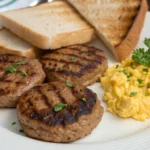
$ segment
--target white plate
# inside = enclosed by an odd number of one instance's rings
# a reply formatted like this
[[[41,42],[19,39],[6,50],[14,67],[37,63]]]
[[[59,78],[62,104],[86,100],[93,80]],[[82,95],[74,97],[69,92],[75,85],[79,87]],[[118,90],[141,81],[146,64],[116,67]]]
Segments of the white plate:
[[[139,122],[132,119],[123,119],[109,113],[105,111],[103,118],[101,122],[98,126],[92,133],[92,134],[84,138],[73,143],[67,144],[59,144],[44,142],[28,138],[23,133],[19,133],[20,126],[17,119],[16,110],[14,109],[0,109],[0,149],[5,150],[11,150],[9,149],[18,150],[25,150],[29,149],[34,150],[42,150],[40,149],[47,150],[75,150],[75,149],[82,150],[86,149],[87,150],[91,150],[93,147],[93,150],[105,149],[106,150],[127,150],[125,149],[134,150],[150,150],[150,141],[149,143],[150,135],[150,119],[145,122]],[[140,40],[137,47],[143,47],[143,41],[145,37],[150,37],[150,13],[147,13],[145,24],[142,32]],[[104,50],[108,58],[109,66],[117,63],[114,58],[111,54],[100,42],[95,40],[94,42],[90,44],[95,46]],[[100,83],[96,83],[90,87],[94,92],[96,92],[100,100],[102,100],[103,92]],[[17,122],[17,125],[12,125],[12,122]],[[106,105],[102,101],[102,104],[106,109]]]
[[[0,12],[4,12],[2,11],[17,9],[27,7],[30,5],[31,7],[31,5],[35,5],[39,0],[0,0]]]

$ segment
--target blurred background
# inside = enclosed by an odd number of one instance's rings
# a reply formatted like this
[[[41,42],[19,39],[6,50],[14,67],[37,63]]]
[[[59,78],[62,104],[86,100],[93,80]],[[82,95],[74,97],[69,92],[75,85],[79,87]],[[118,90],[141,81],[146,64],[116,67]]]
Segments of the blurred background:
[[[0,0],[0,12],[4,12],[3,11],[15,9],[22,8],[30,6],[35,6],[37,4],[49,1],[53,1],[51,0]]]
[[[42,3],[48,1],[53,1],[51,0],[0,0],[0,12],[4,12],[3,11],[15,9],[22,8],[30,6],[35,6],[37,4]],[[149,11],[150,9],[150,0],[147,0],[149,5]]]

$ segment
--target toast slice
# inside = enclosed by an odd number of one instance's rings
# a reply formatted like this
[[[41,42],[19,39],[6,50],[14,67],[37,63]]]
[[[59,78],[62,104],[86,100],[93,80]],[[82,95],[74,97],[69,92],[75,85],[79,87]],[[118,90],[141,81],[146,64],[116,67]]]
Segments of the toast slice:
[[[39,50],[30,44],[21,39],[9,31],[5,29],[1,29],[0,32],[0,54],[5,54],[3,53],[12,54],[23,56],[30,58],[35,58],[39,56],[40,54],[40,50]]]
[[[142,29],[147,9],[147,4],[146,0],[93,0],[67,0],[92,26],[96,29],[97,35],[105,44],[112,52],[119,61],[123,60],[129,56],[132,51],[135,47],[139,39],[140,33]]]
[[[71,45],[84,43],[88,42],[92,39],[94,32],[93,28],[87,23],[78,15],[76,11],[66,3],[62,1],[53,1],[55,2],[47,3],[33,7],[18,10],[10,11],[2,13],[0,17],[2,25],[10,30],[17,35],[35,46],[40,48],[43,49],[55,49]]]

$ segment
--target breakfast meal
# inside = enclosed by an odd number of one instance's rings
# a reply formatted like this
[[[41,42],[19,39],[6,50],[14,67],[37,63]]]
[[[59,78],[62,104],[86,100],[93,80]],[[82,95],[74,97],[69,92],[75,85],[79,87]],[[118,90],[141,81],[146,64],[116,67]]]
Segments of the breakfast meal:
[[[10,32],[10,31],[6,29],[2,29],[1,31],[0,29],[0,54],[1,54],[5,53],[4,54],[8,53],[6,54],[11,54],[23,56],[30,58],[35,58],[39,57],[41,53],[39,49],[35,47],[18,37],[14,34]]]
[[[148,9],[147,5],[146,0],[126,0],[128,1],[122,0],[93,0],[95,1],[87,0],[66,0],[73,6],[74,6],[79,13],[96,29],[97,35],[105,44],[111,51],[117,59],[117,60],[121,61],[128,57],[137,44],[144,22],[145,16]]]
[[[53,1],[55,2],[48,3],[33,7],[17,10],[5,12],[0,15],[0,18],[1,24],[12,32],[30,43],[35,46],[42,49],[55,49],[75,44],[80,44],[88,42],[92,39],[94,32],[93,28],[89,25],[70,7],[65,2],[61,1]]]
[[[90,85],[100,80],[105,92],[103,100],[108,104],[107,111],[125,118],[133,118],[140,121],[144,121],[150,117],[150,39],[145,39],[144,43],[148,47],[148,51],[142,48],[138,49],[133,52],[132,58],[127,58],[133,51],[138,41],[143,26],[147,8],[146,0],[108,0],[110,1],[96,0],[92,1],[88,0],[68,0],[66,1],[56,0],[51,2],[32,7],[0,13],[0,25],[4,28],[0,30],[0,108],[8,108],[17,107],[17,112],[19,121],[26,135],[33,138],[45,141],[60,143],[66,143],[75,141],[88,135],[96,128],[102,118],[104,110],[98,97],[94,92],[85,86]],[[94,40],[94,32],[104,43],[114,55],[117,61],[122,61],[121,63],[108,68],[108,61],[104,51],[98,46],[88,46],[94,43],[85,44]]]
[[[103,87],[105,91],[104,100],[108,105],[107,111],[118,115],[121,117],[126,118],[131,117],[135,119],[140,121],[144,121],[148,118],[150,118],[150,67],[149,69],[150,63],[150,39],[145,39],[145,43],[148,47],[149,48],[146,52],[145,50],[140,48],[133,52],[132,58],[128,58],[119,65],[115,65],[107,69],[106,73],[105,73],[104,77],[101,78],[101,82]]]
[[[59,50],[52,52],[54,53],[48,53],[43,56],[42,56],[41,60],[40,60],[43,66],[43,68],[47,76],[49,81],[69,81],[69,83],[74,84],[79,84],[79,83],[86,86],[92,84],[98,80],[103,75],[106,70],[108,65],[107,60],[105,57],[104,52],[96,48],[83,45],[73,45],[75,46],[70,46],[65,48],[57,49]]]
[[[18,97],[22,95],[24,92],[37,85],[43,82],[45,78],[45,74],[39,61],[35,59],[30,59],[25,57],[8,54],[1,54],[0,57],[0,107],[4,108],[9,107],[16,107],[16,105],[18,101]]]
[[[100,102],[97,97],[96,94],[87,88],[81,85],[70,86],[69,83],[61,82],[49,82],[51,83],[42,84],[31,89],[25,93],[19,98],[19,102],[17,106],[18,117],[22,127],[25,133],[29,136],[38,139],[46,141],[57,142],[71,142],[81,138],[91,133],[92,130],[97,126],[100,121],[102,117],[103,112],[103,108],[100,106]]]

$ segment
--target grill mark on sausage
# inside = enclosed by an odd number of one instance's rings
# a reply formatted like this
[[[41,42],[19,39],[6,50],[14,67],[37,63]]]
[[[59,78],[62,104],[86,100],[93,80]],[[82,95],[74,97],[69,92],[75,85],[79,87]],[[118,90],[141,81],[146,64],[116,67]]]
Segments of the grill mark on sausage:
[[[80,57],[79,55],[75,54],[67,54],[60,52],[54,52],[55,54],[59,54],[67,56],[75,56],[75,57],[80,59],[83,60],[90,62],[93,62],[93,59],[89,59],[85,57]],[[41,60],[51,60],[49,61],[53,60],[51,61],[57,61],[66,63],[75,64],[81,65],[83,64],[78,62],[72,61],[60,60],[52,58],[43,58],[45,57],[41,58]],[[96,63],[101,63],[103,58],[104,60],[105,58],[105,57],[100,55],[92,54],[97,57],[96,58],[94,61]],[[90,54],[90,51],[89,52]]]
[[[57,62],[71,64],[73,65],[84,66],[83,64],[78,62],[74,62],[62,60],[60,60],[52,58],[44,58],[41,60],[47,60]]]
[[[43,99],[40,100],[43,101],[44,99],[45,104],[49,107],[51,107],[51,105],[48,100],[48,97],[44,94],[43,93],[40,86],[36,86],[38,87],[35,87],[36,91],[37,92],[41,95]]]
[[[66,69],[60,69],[55,66],[55,65],[51,68],[50,69],[48,65],[47,67],[43,65],[43,68],[48,72],[54,72],[62,74],[75,76],[80,77],[86,73],[87,72],[96,68],[97,68],[97,65],[100,65],[103,61],[106,58],[102,55],[98,55],[94,53],[96,53],[95,49],[91,51],[89,50],[84,52],[82,51],[78,48],[71,48],[69,49],[74,49],[81,52],[85,53],[89,52],[93,52],[91,53],[97,58],[89,59],[84,57],[80,57],[80,56],[76,54],[77,55],[73,54],[67,54],[63,53],[60,51],[61,52],[55,51],[54,53],[58,54],[59,56],[59,54],[67,56],[74,56],[80,59],[84,59],[85,61],[90,62],[90,63],[83,65],[85,64],[78,62],[80,61],[74,61],[60,60],[57,58],[48,58],[44,57],[40,60],[48,60],[49,62],[54,61],[54,63],[56,62],[68,64],[66,65],[78,65],[79,67],[79,71],[77,72],[73,72],[71,68],[73,68],[73,66]]]
[[[84,75],[84,73],[94,69],[98,66],[95,64],[90,64],[88,65],[83,68],[81,68],[79,72],[75,72],[66,70],[61,69],[63,70],[57,70],[57,71],[54,69],[48,69],[47,67],[47,71],[52,72],[56,72],[62,74],[75,76],[80,77],[83,75]]]
[[[61,96],[60,91],[56,88],[57,87],[53,85],[53,86],[55,90],[55,92],[57,96],[61,101],[61,102],[66,103],[65,99]]]
[[[46,95],[43,93],[42,88],[44,88],[45,87],[39,86],[38,86],[34,88],[36,92],[40,93],[42,95],[43,99],[41,99],[41,101],[45,100],[48,107],[48,108],[41,110],[37,112],[36,111],[33,104],[32,103],[29,98],[27,101],[29,104],[30,105],[28,109],[25,110],[28,112],[28,111],[30,112],[26,114],[25,112],[24,114],[33,119],[38,120],[48,125],[53,125],[51,126],[57,125],[61,125],[66,126],[66,125],[75,123],[82,115],[87,115],[91,113],[93,108],[96,103],[96,97],[89,89],[85,89],[85,95],[87,98],[88,99],[84,102],[78,97],[81,97],[81,95],[79,95],[78,91],[77,91],[73,88],[68,88],[69,90],[76,99],[76,101],[72,104],[67,106],[67,108],[65,108],[62,110],[58,112],[55,112],[51,105],[47,104],[48,98],[48,97],[45,98]],[[60,91],[54,84],[51,84],[51,86],[46,87],[47,89],[45,90],[54,92],[60,100],[60,103],[66,103],[65,99],[61,96]],[[31,111],[29,111],[30,110],[31,108]]]
[[[20,85],[18,86],[23,85],[27,84],[21,81],[17,81],[16,84],[17,86]]]
[[[80,45],[77,45],[77,47],[73,46],[67,47],[70,49],[75,50],[73,51],[78,51],[79,53],[80,54],[85,53],[86,54],[90,52],[92,52],[95,56],[99,56],[101,55],[97,55],[96,52],[97,51],[101,53],[104,51],[98,50],[96,48],[92,47],[89,48],[88,46],[84,45],[83,45],[86,49],[83,51],[82,47],[80,50],[79,46],[80,48]],[[56,50],[55,52],[57,52]]]

